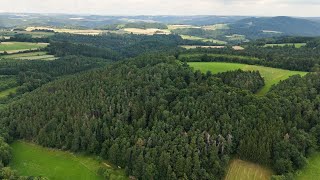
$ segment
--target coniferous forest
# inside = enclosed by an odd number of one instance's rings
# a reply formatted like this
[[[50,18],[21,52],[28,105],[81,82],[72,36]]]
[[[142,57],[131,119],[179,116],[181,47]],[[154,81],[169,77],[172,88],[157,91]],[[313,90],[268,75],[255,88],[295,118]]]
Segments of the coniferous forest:
[[[151,36],[130,34],[124,35],[110,34],[99,36],[74,35],[57,33],[47,39],[51,43],[43,50],[60,58],[53,61],[0,60],[0,75],[14,77],[17,82],[17,92],[0,101],[4,105],[0,110],[0,154],[1,168],[0,179],[22,179],[7,167],[12,157],[9,144],[15,140],[20,139],[46,147],[69,151],[97,155],[123,169],[128,177],[145,180],[154,179],[224,179],[230,160],[237,158],[270,167],[275,173],[274,178],[292,178],[295,172],[306,166],[308,157],[313,153],[319,151],[320,143],[320,80],[318,38],[311,38],[305,47],[297,48],[291,46],[277,47],[262,47],[253,43],[246,43],[244,51],[236,51],[229,47],[222,49],[182,49],[180,45],[191,44],[205,45],[205,42],[186,40],[177,35],[155,35]],[[259,71],[234,70],[215,74],[196,71],[187,64],[192,61],[205,62],[229,62],[259,65],[284,69],[310,72],[305,76],[295,75],[273,86],[266,95],[255,95],[266,84]]]

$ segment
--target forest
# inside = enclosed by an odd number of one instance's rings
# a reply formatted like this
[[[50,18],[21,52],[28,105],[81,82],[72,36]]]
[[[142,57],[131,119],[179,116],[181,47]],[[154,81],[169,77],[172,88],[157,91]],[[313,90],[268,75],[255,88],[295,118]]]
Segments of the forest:
[[[179,35],[126,35],[108,34],[101,36],[94,36],[63,34],[57,34],[49,37],[50,45],[44,49],[48,52],[61,58],[51,61],[0,60],[0,74],[16,79],[18,85],[17,94],[0,101],[5,105],[0,111],[0,158],[1,162],[0,179],[24,179],[8,167],[11,158],[10,143],[17,139],[21,139],[47,147],[74,152],[80,152],[97,155],[117,166],[125,170],[126,175],[140,179],[223,179],[230,161],[235,157],[269,167],[275,172],[274,178],[283,178],[292,179],[295,172],[305,166],[310,155],[319,150],[320,140],[320,77],[319,58],[320,52],[317,45],[317,39],[309,39],[306,47],[296,48],[288,46],[282,47],[262,47],[254,43],[248,43],[243,51],[236,51],[229,47],[222,49],[203,49],[199,48],[186,50],[179,46],[187,44],[200,44],[205,42],[183,40]],[[305,76],[295,75],[273,87],[266,95],[258,97],[255,93],[265,85],[264,79],[258,71],[245,71],[239,70],[216,74],[195,71],[186,63],[190,61],[218,62],[235,62],[311,72]],[[8,88],[15,85],[8,83]]]

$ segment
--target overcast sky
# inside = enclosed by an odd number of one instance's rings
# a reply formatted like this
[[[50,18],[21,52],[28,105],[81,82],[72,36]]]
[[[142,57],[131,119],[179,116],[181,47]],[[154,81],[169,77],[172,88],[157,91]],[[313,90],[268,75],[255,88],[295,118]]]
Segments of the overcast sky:
[[[0,12],[21,12],[44,13],[57,13],[80,14],[122,15],[244,15],[267,16],[277,16],[281,15],[292,16],[320,16],[320,0],[0,0]]]

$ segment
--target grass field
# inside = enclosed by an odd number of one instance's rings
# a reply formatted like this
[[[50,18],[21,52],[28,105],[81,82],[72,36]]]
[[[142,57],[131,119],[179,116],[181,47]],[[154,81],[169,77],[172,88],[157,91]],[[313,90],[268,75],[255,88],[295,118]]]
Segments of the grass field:
[[[60,180],[64,179],[69,180],[102,180],[103,178],[97,174],[98,169],[102,166],[109,169],[111,173],[110,179],[117,179],[121,180],[126,178],[123,171],[118,169],[113,168],[104,162],[100,162],[91,157],[80,155],[75,155],[71,153],[62,151],[49,149],[38,146],[33,144],[20,141],[16,141],[11,145],[13,149],[13,158],[10,165],[13,169],[17,170],[20,175],[29,176],[41,176],[46,177],[52,180]]]
[[[58,58],[52,55],[48,55],[47,52],[41,51],[38,52],[22,53],[6,55],[2,56],[0,56],[0,58],[7,59],[11,59],[28,60],[54,60]]]
[[[171,32],[170,31],[165,29],[166,30],[161,29],[151,28],[147,29],[131,28],[124,28],[123,31],[127,33],[139,34],[146,35],[162,34],[171,34]]]
[[[305,168],[298,172],[297,173],[296,179],[299,180],[319,180],[320,178],[320,153],[317,153],[315,154],[309,158],[308,159],[308,164]]]
[[[303,76],[307,74],[307,72],[292,71],[274,68],[259,66],[234,63],[211,62],[189,62],[191,63],[187,63],[196,70],[199,70],[205,73],[205,72],[210,71],[214,74],[221,72],[222,72],[230,71],[240,69],[247,71],[259,71],[265,80],[265,85],[257,94],[259,95],[263,95],[267,93],[272,86],[273,85],[278,83],[282,80],[284,80],[294,75],[299,74]]]
[[[219,57],[232,58],[245,59],[249,59],[255,61],[260,59],[252,57],[246,56],[235,55],[223,54],[207,54],[207,56],[212,57],[218,58]],[[203,56],[204,54],[199,53],[195,53],[193,54],[182,54],[179,56],[179,60],[180,59],[184,57],[199,57],[199,58]]]
[[[183,39],[190,40],[201,41],[206,42],[210,42],[223,45],[227,44],[227,42],[219,40],[213,39],[202,38],[200,37],[194,36],[184,35],[180,35]]]
[[[307,43],[286,43],[284,44],[267,44],[263,46],[266,47],[283,47],[288,45],[289,46],[293,46],[294,44],[295,48],[300,48],[307,45],[305,44]]]
[[[63,33],[77,34],[86,35],[98,35],[106,31],[101,30],[87,29],[69,29],[61,28],[57,28],[45,27],[39,26],[37,27],[28,27],[27,26],[26,31],[30,32],[33,30],[37,29],[46,30],[53,30],[54,32]],[[32,33],[36,33],[34,32],[32,32]]]
[[[230,165],[226,175],[225,180],[270,180],[270,179],[272,175],[272,171],[266,168],[253,163],[248,162],[240,160],[233,160]]]
[[[203,48],[214,48],[218,49],[225,48],[225,46],[206,46],[190,45],[182,45],[184,46],[179,46],[186,49],[190,49]],[[239,50],[244,50],[244,48],[240,46],[235,46],[231,47],[235,50],[241,51]]]
[[[45,43],[39,43],[21,42],[4,42],[0,43],[0,53],[3,53],[5,51],[8,53],[12,53],[21,51],[32,50],[45,47],[49,44]]]

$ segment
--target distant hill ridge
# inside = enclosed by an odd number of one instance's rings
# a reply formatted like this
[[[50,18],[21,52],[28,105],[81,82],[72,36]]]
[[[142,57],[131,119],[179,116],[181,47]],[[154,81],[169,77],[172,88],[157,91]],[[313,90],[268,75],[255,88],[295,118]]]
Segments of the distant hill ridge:
[[[248,32],[253,33],[251,32],[271,31],[280,32],[285,35],[289,35],[310,36],[320,36],[320,23],[306,19],[289,17],[285,16],[280,16],[276,17],[252,17],[240,20],[229,25],[234,31],[238,31],[243,33]]]

